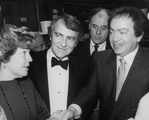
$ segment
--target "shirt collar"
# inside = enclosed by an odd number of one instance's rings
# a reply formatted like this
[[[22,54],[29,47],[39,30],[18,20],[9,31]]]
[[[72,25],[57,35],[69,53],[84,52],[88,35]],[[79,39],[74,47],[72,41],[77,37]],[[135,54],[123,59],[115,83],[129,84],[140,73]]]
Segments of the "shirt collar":
[[[128,65],[131,66],[134,59],[136,55],[139,48],[138,46],[136,49],[127,55],[123,57]],[[119,56],[117,56],[117,60],[118,62],[120,58],[123,58]]]
[[[106,40],[105,42],[99,45],[97,45],[101,48],[106,45]],[[93,48],[95,44],[92,39],[90,39],[90,43]]]
[[[48,50],[48,55],[50,59],[53,57],[57,58],[58,59],[54,54],[51,48]],[[64,60],[68,60],[68,57],[66,57],[61,60],[63,61]]]

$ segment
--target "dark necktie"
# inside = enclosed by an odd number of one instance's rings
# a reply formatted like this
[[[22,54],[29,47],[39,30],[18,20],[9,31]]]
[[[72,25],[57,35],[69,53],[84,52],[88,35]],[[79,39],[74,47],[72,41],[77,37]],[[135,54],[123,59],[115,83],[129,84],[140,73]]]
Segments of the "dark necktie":
[[[52,67],[56,66],[54,65],[59,65],[66,70],[67,70],[68,62],[68,60],[63,61],[59,60],[58,60],[54,57],[52,57],[51,64]]]
[[[94,52],[98,52],[98,47],[99,47],[96,43],[94,46],[95,49]]]
[[[93,53],[94,55],[97,51],[98,53],[98,47],[100,47],[96,44],[95,43],[94,48],[95,49],[92,54],[93,57]]]

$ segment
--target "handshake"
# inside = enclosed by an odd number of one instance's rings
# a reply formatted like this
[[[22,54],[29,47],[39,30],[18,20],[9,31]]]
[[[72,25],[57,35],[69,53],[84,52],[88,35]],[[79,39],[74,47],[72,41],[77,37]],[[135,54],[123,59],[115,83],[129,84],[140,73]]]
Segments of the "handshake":
[[[68,110],[62,111],[64,110],[59,110],[55,112],[51,115],[51,116],[49,120],[68,120],[70,118],[68,117],[67,116],[68,113],[66,111]],[[68,116],[69,116],[69,115],[68,114]]]
[[[69,119],[73,120],[71,119],[76,119],[80,117],[80,114],[79,117],[77,111],[73,106],[69,106],[69,108],[68,109],[63,111],[64,110],[59,110],[53,113],[50,118],[49,120],[71,120]]]

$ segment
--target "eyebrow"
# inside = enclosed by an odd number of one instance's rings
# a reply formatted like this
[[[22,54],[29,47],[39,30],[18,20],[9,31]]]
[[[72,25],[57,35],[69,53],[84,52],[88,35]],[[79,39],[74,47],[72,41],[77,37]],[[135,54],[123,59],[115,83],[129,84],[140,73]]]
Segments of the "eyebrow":
[[[74,39],[76,39],[78,37],[72,36],[66,36]]]
[[[108,28],[108,26],[107,25],[103,25],[100,27],[104,27]]]
[[[58,34],[63,35],[62,33],[58,32],[55,31],[54,34]]]
[[[55,31],[54,33],[58,34],[62,34],[60,33]]]
[[[125,28],[121,28],[116,31],[119,31],[124,30],[128,31],[129,30]],[[114,31],[114,29],[111,28],[109,29]]]
[[[68,37],[76,39],[78,37],[74,36],[66,36]],[[59,34],[63,36],[63,34],[55,31],[54,33],[57,34]]]

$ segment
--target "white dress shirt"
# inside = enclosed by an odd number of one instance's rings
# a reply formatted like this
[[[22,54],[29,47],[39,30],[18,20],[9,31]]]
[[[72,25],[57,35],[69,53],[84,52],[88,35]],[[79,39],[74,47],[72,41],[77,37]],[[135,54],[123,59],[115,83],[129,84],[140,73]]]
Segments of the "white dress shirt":
[[[126,78],[126,77],[134,60],[134,56],[135,57],[139,47],[136,48],[136,49],[127,55],[122,58],[124,58],[126,62],[126,69],[125,80]],[[120,64],[120,59],[123,57],[118,56],[117,57],[117,72],[118,74],[118,69],[121,63]]]
[[[68,82],[69,74],[69,65],[67,70],[63,69],[60,65],[57,65],[53,67],[51,67],[51,61],[52,57],[56,57],[55,56],[50,48],[47,53],[47,64],[48,78],[49,92],[50,108],[51,116],[52,114],[52,113],[58,110],[65,110],[67,107],[67,100],[68,90],[68,86],[69,80]],[[68,60],[68,57],[67,57],[62,60]]]
[[[130,120],[149,120],[149,91],[147,94],[142,97],[139,103],[139,104],[136,114],[135,119],[131,118],[127,119]]]
[[[95,43],[93,43],[93,42],[90,38],[90,54],[91,56],[94,51],[96,49],[94,47]],[[106,40],[105,42],[99,45],[97,46],[99,46],[97,51],[104,51],[106,48]]]

